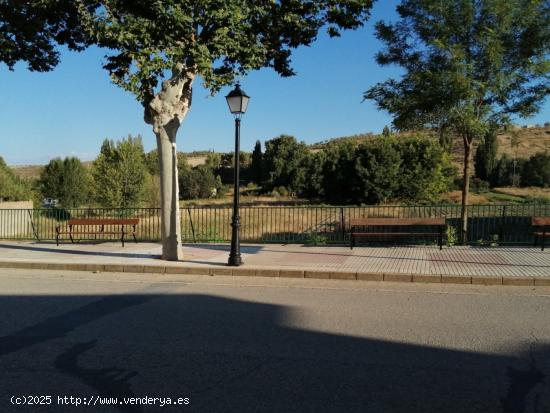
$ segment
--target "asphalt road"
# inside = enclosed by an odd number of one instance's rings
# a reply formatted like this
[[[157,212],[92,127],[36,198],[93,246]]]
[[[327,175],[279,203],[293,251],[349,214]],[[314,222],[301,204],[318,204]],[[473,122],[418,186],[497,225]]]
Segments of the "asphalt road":
[[[550,413],[550,288],[434,285],[190,276],[159,276],[140,274],[101,274],[1,269],[0,274],[0,412],[394,412],[457,412]],[[116,405],[104,406],[105,401],[117,397]]]

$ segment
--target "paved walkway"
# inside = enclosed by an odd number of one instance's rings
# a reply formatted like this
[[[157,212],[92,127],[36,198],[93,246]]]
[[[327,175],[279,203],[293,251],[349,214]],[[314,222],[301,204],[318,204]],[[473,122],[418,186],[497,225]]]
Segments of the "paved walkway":
[[[506,283],[506,279],[518,282],[528,276],[527,284],[536,284],[535,278],[539,278],[541,284],[550,284],[550,250],[543,252],[538,248],[520,247],[453,247],[440,250],[436,246],[362,247],[351,250],[343,246],[267,245],[243,245],[241,249],[245,264],[237,269],[226,266],[229,249],[228,244],[193,244],[184,246],[184,261],[177,263],[160,261],[161,245],[152,243],[127,244],[124,248],[118,243],[80,244],[64,244],[58,247],[54,243],[38,242],[13,242],[1,241],[0,246],[0,266],[9,267],[54,268],[80,269],[104,271],[147,272],[175,273],[184,271],[213,275],[253,275],[276,276],[403,281],[440,281],[473,283],[491,278],[497,283]]]

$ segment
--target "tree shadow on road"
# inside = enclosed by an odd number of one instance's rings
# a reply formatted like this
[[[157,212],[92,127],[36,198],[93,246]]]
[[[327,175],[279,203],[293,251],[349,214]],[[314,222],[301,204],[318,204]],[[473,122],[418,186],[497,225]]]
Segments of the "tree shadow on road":
[[[114,296],[1,296],[0,302],[0,369],[3,373],[0,400],[0,411],[75,411],[74,407],[50,406],[50,410],[28,409],[8,404],[9,394],[26,394],[30,388],[39,388],[45,394],[65,394],[69,391],[61,383],[72,382],[73,391],[104,397],[190,397],[190,406],[117,406],[117,410],[96,410],[129,412],[186,411],[209,412],[415,412],[453,413],[462,412],[542,413],[550,411],[549,396],[550,346],[546,343],[532,343],[510,355],[486,354],[370,338],[338,335],[292,327],[293,309],[277,305],[228,299],[210,295],[154,293]],[[49,380],[41,381],[36,371],[46,373]]]

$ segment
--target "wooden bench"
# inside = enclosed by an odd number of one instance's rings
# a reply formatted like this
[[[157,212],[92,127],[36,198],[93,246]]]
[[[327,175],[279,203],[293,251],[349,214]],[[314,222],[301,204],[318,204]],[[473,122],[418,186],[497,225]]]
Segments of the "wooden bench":
[[[536,247],[540,237],[541,239],[541,251],[544,251],[545,247],[545,241],[546,237],[550,236],[550,217],[532,217],[532,226],[534,230],[534,244]]]
[[[356,243],[356,237],[375,237],[398,236],[412,236],[437,237],[439,246],[441,251],[443,244],[443,239],[446,225],[445,218],[357,218],[353,218],[350,222],[351,227],[350,236],[350,247],[352,250]],[[420,226],[437,227],[437,232],[419,232],[413,228],[409,232],[407,227],[418,227]],[[364,229],[370,227],[381,227],[390,227],[390,230],[386,232],[369,232]]]
[[[125,235],[130,232],[125,230],[126,225],[132,227],[130,234],[133,236],[135,242],[137,243],[136,235],[135,234],[139,219],[114,219],[109,218],[105,219],[70,219],[67,223],[67,227],[57,226],[56,229],[56,242],[59,247],[60,235],[68,235],[72,243],[74,243],[73,235],[117,235],[121,237],[122,246],[124,247]],[[107,231],[105,228],[107,225]]]

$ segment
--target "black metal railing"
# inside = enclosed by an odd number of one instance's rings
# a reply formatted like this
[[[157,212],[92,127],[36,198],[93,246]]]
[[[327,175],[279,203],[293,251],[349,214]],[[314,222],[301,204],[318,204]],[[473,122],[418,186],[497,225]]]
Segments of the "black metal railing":
[[[404,205],[395,206],[241,206],[241,240],[245,242],[272,243],[305,243],[312,242],[343,243],[348,241],[349,223],[353,217],[385,217],[404,218],[445,217],[449,226],[455,228],[455,233],[460,235],[460,205]],[[160,208],[127,208],[123,209],[103,208],[69,209],[55,208],[51,209],[0,209],[0,239],[17,240],[55,240],[56,226],[65,224],[71,218],[140,218],[137,230],[137,238],[142,241],[160,241]],[[532,216],[550,216],[550,203],[532,204],[480,205],[468,206],[469,230],[467,244],[494,242],[501,244],[527,244],[533,242],[531,220]],[[187,242],[229,242],[231,238],[231,208],[227,206],[195,207],[181,208],[182,241]]]

